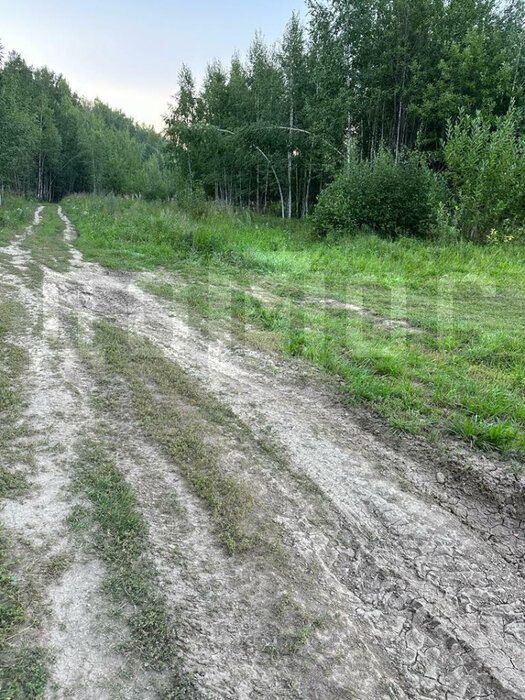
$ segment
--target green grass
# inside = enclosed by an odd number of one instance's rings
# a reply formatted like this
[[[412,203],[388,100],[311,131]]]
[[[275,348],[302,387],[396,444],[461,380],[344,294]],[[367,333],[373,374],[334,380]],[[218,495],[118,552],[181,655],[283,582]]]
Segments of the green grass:
[[[71,255],[69,246],[65,241],[63,237],[64,224],[58,216],[56,205],[46,205],[42,212],[42,223],[34,228],[33,233],[25,238],[21,245],[31,251],[32,262],[48,267],[59,272],[68,272]]]
[[[107,587],[118,601],[125,601],[133,611],[128,621],[131,634],[130,649],[146,668],[170,674],[169,688],[163,688],[161,694],[167,698],[186,698],[195,697],[191,677],[184,673],[176,642],[177,636],[174,625],[166,611],[163,601],[157,592],[158,584],[152,563],[148,555],[147,531],[135,495],[104,447],[97,441],[83,443],[79,449],[79,456],[76,465],[78,486],[91,504],[91,510],[73,511],[69,521],[73,531],[87,527],[85,523],[78,527],[87,517],[97,526],[95,535],[97,550],[108,566]]]
[[[27,320],[26,312],[20,303],[11,299],[8,295],[10,291],[7,286],[0,285],[0,292],[4,293],[5,297],[0,303],[0,448],[3,458],[0,467],[0,497],[17,496],[26,491],[27,485],[25,476],[10,463],[21,457],[14,446],[16,440],[21,437],[25,429],[21,425],[19,421],[22,407],[22,399],[19,388],[19,383],[27,366],[28,360],[27,352],[15,342],[18,330]]]
[[[281,623],[281,631],[271,642],[266,644],[263,650],[272,657],[294,655],[314,638],[317,630],[322,628],[326,621],[312,614],[299,603],[289,594],[285,592],[275,604],[275,616]]]
[[[180,273],[181,282],[170,286],[169,281],[149,282],[149,291],[189,307],[194,317],[202,316],[210,320],[210,328],[229,322],[234,333],[249,342],[277,349],[310,362],[338,380],[345,402],[366,405],[383,418],[394,432],[453,434],[478,448],[496,449],[509,456],[522,458],[525,451],[525,324],[525,245],[483,246],[465,242],[448,244],[408,239],[392,241],[361,233],[338,240],[317,240],[307,224],[287,224],[243,214],[230,214],[214,210],[197,220],[172,205],[78,195],[65,201],[65,209],[81,234],[77,244],[86,258],[114,268],[143,269],[165,268]],[[364,317],[346,309],[320,305],[320,297],[357,305],[371,313]],[[420,332],[386,327],[380,319],[403,319]],[[262,302],[252,290],[253,285],[267,294]]]
[[[20,647],[11,649],[11,654],[0,654],[0,700],[41,700],[44,696],[48,676],[47,671],[48,660],[44,651],[31,647]]]
[[[27,646],[19,646],[15,643],[17,637],[29,623],[25,604],[17,577],[12,573],[14,568],[4,534],[0,532],[0,700],[30,700],[43,698],[47,680],[47,661],[45,653],[40,649]]]
[[[8,245],[16,234],[21,233],[31,222],[37,204],[24,198],[12,195],[6,195],[3,199],[0,208],[0,246]]]
[[[129,334],[110,323],[103,321],[95,325],[94,348],[99,358],[96,367],[99,372],[103,369],[125,380],[129,388],[133,407],[148,436],[161,445],[208,507],[214,519],[220,541],[231,555],[260,547],[260,537],[267,524],[255,507],[253,496],[247,486],[222,471],[217,459],[217,447],[210,438],[214,433],[220,433],[224,425],[235,425],[235,419],[230,412],[199,388],[195,382],[174,363],[169,361],[153,344],[142,338]]]

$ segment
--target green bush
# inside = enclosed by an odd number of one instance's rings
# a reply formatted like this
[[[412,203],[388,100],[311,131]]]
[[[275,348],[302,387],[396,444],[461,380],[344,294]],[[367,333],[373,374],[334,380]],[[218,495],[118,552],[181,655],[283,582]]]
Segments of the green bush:
[[[186,186],[179,188],[173,197],[173,201],[185,212],[189,215],[196,218],[202,218],[209,210],[209,203],[206,199],[204,191],[200,185],[198,185],[191,188]]]
[[[512,108],[504,117],[493,119],[478,113],[473,117],[462,113],[454,124],[449,124],[446,143],[444,149],[449,175],[454,191],[456,218],[462,232],[467,238],[477,241],[514,240],[523,228],[525,220],[525,139],[518,137],[517,116]]]
[[[406,152],[397,161],[383,149],[373,161],[356,161],[350,164],[320,195],[314,216],[314,225],[319,234],[351,232],[367,227],[380,235],[393,238],[404,235],[422,237],[429,236],[434,218],[438,187],[436,177],[418,154]]]

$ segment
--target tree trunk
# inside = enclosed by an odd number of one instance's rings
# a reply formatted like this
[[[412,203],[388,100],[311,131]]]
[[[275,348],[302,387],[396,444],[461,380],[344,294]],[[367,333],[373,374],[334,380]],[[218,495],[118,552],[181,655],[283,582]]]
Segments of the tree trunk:
[[[307,216],[309,212],[309,198],[311,182],[312,174],[312,165],[311,161],[310,161],[306,183],[306,187],[305,194],[303,209],[303,216]]]
[[[347,118],[347,164],[350,164],[351,160],[352,152],[352,144],[351,121],[351,116],[348,111]]]
[[[293,110],[293,106],[290,106],[289,137],[287,160],[288,160],[287,167],[288,188],[287,205],[287,218],[291,220],[292,214],[292,154],[291,150],[292,146],[292,134],[294,115]]]
[[[296,217],[299,218],[300,214],[300,199],[299,170],[297,162],[296,163],[295,169],[296,191],[296,207],[295,205],[296,213]]]
[[[260,185],[259,178],[260,178],[259,171],[259,166],[257,163],[256,168],[256,211],[259,212],[260,210],[260,194],[259,189]]]
[[[193,178],[191,164],[191,158],[189,152],[188,154],[188,167],[189,177],[190,187],[190,191],[193,192]]]

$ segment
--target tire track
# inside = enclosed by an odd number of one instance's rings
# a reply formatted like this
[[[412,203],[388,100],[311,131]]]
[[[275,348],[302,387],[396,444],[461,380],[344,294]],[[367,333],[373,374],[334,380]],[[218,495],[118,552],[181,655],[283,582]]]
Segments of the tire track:
[[[137,287],[134,276],[105,270],[76,256],[74,268],[66,275],[46,270],[44,288],[44,338],[59,340],[65,349],[58,355],[51,342],[34,350],[34,375],[47,378],[36,388],[33,419],[42,433],[50,423],[38,423],[38,416],[51,414],[47,394],[58,396],[51,411],[63,440],[64,418],[83,410],[92,387],[60,327],[61,312],[73,312],[87,325],[95,318],[109,318],[152,341],[233,411],[257,438],[271,441],[286,457],[286,466],[258,457],[242,467],[283,533],[283,545],[299,569],[311,571],[312,590],[297,585],[307,603],[316,600],[320,611],[328,609],[338,613],[340,623],[320,630],[298,656],[263,662],[258,650],[245,641],[251,634],[245,620],[260,624],[271,596],[264,587],[274,572],[263,570],[259,561],[240,565],[223,558],[214,545],[210,522],[198,501],[173,472],[174,467],[141,438],[135,424],[113,424],[122,441],[118,462],[137,492],[150,526],[152,544],[173,610],[181,612],[190,661],[199,669],[202,686],[212,698],[292,697],[429,698],[525,698],[525,596],[521,566],[524,536],[522,524],[494,513],[485,513],[483,502],[466,496],[455,512],[428,497],[419,475],[432,473],[432,465],[398,454],[361,427],[333,403],[312,374],[305,375],[286,363],[232,344],[223,338],[209,339],[185,322],[182,309],[160,303]],[[184,534],[179,520],[162,517],[161,497],[168,487],[177,490],[197,527]],[[64,394],[66,385],[75,387],[82,406]],[[39,307],[29,288],[21,291],[25,303]],[[68,240],[75,234],[62,212]],[[183,542],[182,554],[173,554],[173,542]],[[216,600],[216,589],[223,590],[224,609]],[[400,480],[400,474],[417,475],[407,484]],[[86,414],[79,423],[86,429],[91,418]],[[47,371],[54,361],[58,364],[52,378]],[[55,486],[52,501],[61,499]]]
[[[286,453],[293,473],[306,476],[319,488],[330,507],[332,522],[339,521],[345,546],[337,547],[330,529],[318,532],[305,522],[297,533],[297,548],[309,539],[325,543],[315,551],[320,566],[326,570],[342,603],[346,591],[346,611],[368,631],[372,647],[385,650],[408,697],[451,698],[525,698],[525,610],[523,579],[517,566],[503,558],[497,548],[482,535],[486,524],[480,503],[465,503],[470,515],[470,527],[448,509],[432,502],[416,488],[404,488],[394,468],[404,461],[403,472],[428,471],[428,466],[395,454],[354,423],[319,390],[315,381],[309,382],[288,367],[245,348],[232,348],[225,340],[206,338],[182,319],[181,310],[161,304],[137,287],[131,275],[113,273],[89,264],[64,280],[61,294],[81,313],[110,317],[127,328],[148,337],[233,409],[238,416],[261,434],[270,433]],[[502,539],[513,552],[523,547],[523,528],[515,522],[503,527]],[[348,652],[344,663],[352,663],[352,652]],[[294,488],[291,479],[282,491]]]

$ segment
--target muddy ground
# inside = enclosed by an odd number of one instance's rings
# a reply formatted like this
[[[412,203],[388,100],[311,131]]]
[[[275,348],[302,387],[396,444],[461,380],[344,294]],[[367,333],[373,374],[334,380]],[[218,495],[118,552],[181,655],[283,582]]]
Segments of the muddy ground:
[[[71,511],[83,501],[74,484],[78,445],[86,438],[103,434],[115,463],[135,494],[148,530],[148,544],[160,594],[177,627],[177,643],[196,698],[525,698],[525,589],[522,570],[525,547],[523,484],[496,459],[449,443],[431,447],[422,440],[394,440],[372,416],[342,408],[332,387],[311,369],[247,347],[228,331],[210,334],[179,306],[156,299],[139,287],[141,275],[107,270],[83,260],[73,244],[75,231],[60,209],[71,251],[69,271],[64,274],[33,260],[27,241],[40,224],[40,211],[29,229],[0,251],[2,292],[21,302],[30,314],[30,324],[17,338],[31,358],[23,386],[33,459],[26,469],[31,489],[23,496],[3,501],[0,520],[19,553],[19,576],[31,579],[39,594],[32,606],[33,623],[15,642],[31,641],[49,650],[48,698],[141,698],[162,696],[158,677],[127,648],[129,610],[119,610],[105,588],[106,566],[94,547],[84,546],[67,525]],[[231,555],[219,537],[213,512],[177,462],[144,426],[131,400],[126,379],[99,377],[92,333],[101,318],[148,340],[202,392],[234,417],[218,427],[203,404],[199,421],[219,469],[244,487],[253,505],[253,528],[261,530],[261,546]],[[61,561],[60,576],[43,576],[52,561]]]

